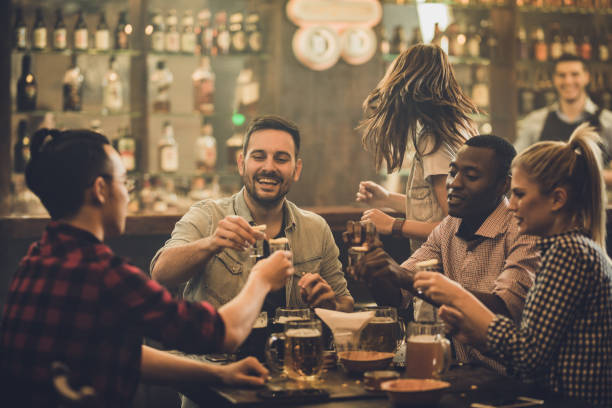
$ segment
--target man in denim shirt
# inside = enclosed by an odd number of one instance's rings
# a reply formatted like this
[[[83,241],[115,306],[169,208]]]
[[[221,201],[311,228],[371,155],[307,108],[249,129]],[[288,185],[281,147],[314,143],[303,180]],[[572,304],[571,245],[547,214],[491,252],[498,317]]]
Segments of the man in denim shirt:
[[[285,198],[292,184],[299,179],[303,162],[297,158],[300,144],[299,131],[293,123],[276,116],[265,116],[253,120],[246,133],[243,150],[238,158],[238,167],[244,183],[243,189],[231,197],[198,202],[177,222],[171,237],[157,253],[151,263],[151,276],[166,286],[175,287],[185,283],[184,298],[195,300],[207,300],[216,307],[225,304],[237,295],[248,278],[250,261],[247,248],[264,235],[254,229],[253,225],[266,224],[266,238],[286,237],[293,254],[295,273],[283,289],[269,294],[263,308],[270,314],[278,306],[302,307],[307,306],[352,311],[354,302],[348,290],[338,257],[339,252],[327,223],[318,215],[302,210]]]

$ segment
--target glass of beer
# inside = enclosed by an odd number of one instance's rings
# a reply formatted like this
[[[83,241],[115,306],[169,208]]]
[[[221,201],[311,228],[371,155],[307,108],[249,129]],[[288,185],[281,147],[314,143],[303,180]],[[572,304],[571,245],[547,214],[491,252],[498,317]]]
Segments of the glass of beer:
[[[249,356],[255,356],[260,362],[264,362],[264,352],[266,343],[268,336],[268,316],[266,311],[261,311],[258,317],[254,323],[250,334],[249,335],[237,351],[237,355],[239,359]]]
[[[286,324],[284,333],[285,339],[285,348],[284,365],[285,371],[290,378],[301,381],[312,381],[317,379],[322,369],[323,363],[323,350],[322,329],[321,322],[317,320],[310,320],[306,321],[291,321]]]
[[[444,336],[444,323],[420,323],[412,322],[408,324],[406,346],[406,375],[410,378],[438,378],[447,371],[450,365],[451,356],[450,343]]]
[[[279,308],[275,310],[275,315],[272,326],[272,332],[265,345],[265,361],[269,368],[274,372],[283,374],[287,374],[284,367],[285,343],[286,338],[284,334],[287,322],[306,321],[313,319],[312,311],[308,308]]]
[[[374,351],[395,353],[401,339],[401,329],[397,315],[397,310],[392,307],[372,307],[365,310],[375,310],[375,316],[365,327],[362,331],[360,337],[360,349]]]

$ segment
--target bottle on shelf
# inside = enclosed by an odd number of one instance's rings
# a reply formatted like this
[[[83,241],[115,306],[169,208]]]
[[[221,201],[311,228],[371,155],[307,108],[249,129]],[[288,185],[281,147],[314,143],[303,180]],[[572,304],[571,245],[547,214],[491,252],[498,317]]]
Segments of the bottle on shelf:
[[[89,35],[86,23],[83,14],[83,10],[79,10],[76,24],[74,30],[74,49],[80,51],[86,51],[89,47]]]
[[[152,20],[152,30],[150,36],[151,40],[150,47],[152,51],[162,53],[165,49],[165,26],[163,16],[160,10],[156,10],[153,15]]]
[[[177,15],[176,10],[173,9],[168,12],[168,15],[166,21],[165,47],[166,52],[173,53],[178,53],[180,50],[180,34],[178,28],[178,19]]]
[[[178,159],[178,146],[174,137],[174,131],[172,125],[169,121],[164,121],[163,126],[162,135],[159,141],[158,149],[159,167],[159,171],[166,173],[175,173],[178,169],[179,162]]]
[[[475,58],[481,56],[481,49],[480,51],[482,39],[477,27],[473,21],[468,26],[468,33],[466,45],[466,52],[467,56]]]
[[[132,26],[128,23],[127,18],[127,12],[125,10],[120,12],[114,35],[115,39],[115,43],[114,45],[116,50],[124,50],[129,49],[129,39],[132,32]]]
[[[192,55],[195,53],[196,43],[196,36],[194,28],[194,23],[193,12],[190,10],[186,10],[182,22],[182,26],[180,38],[181,50],[182,53]]]
[[[543,62],[548,60],[548,49],[547,45],[545,41],[545,36],[544,31],[541,27],[537,27],[534,32],[533,55],[535,60],[538,61]]]
[[[390,44],[390,54],[399,54],[405,50],[408,46],[404,29],[402,25],[396,25],[393,29],[393,33]]]
[[[247,15],[245,22],[245,26],[246,40],[248,47],[248,51],[252,53],[258,53],[262,51],[263,47],[263,40],[261,31],[260,26],[260,18],[259,14],[255,12],[252,12]]]
[[[475,81],[472,87],[472,99],[477,106],[485,109],[489,107],[489,88],[488,71],[487,66],[479,65],[475,67],[474,77]]]
[[[227,27],[227,13],[224,11],[220,11],[215,14],[215,31],[216,33],[215,38],[215,42],[213,50],[213,55],[225,55],[229,53],[231,45],[231,38],[230,33]]]
[[[17,109],[19,112],[32,111],[36,110],[37,92],[37,83],[34,75],[31,70],[31,57],[28,53],[22,56],[22,64],[21,75],[17,82]]]
[[[77,56],[73,54],[71,58],[71,63],[64,75],[63,82],[63,111],[82,111],[82,100],[84,76],[77,64]]]
[[[552,60],[558,59],[563,53],[563,44],[561,40],[561,33],[560,24],[557,22],[551,25],[551,41],[549,49],[549,55]]]
[[[35,22],[33,27],[32,40],[32,48],[35,50],[41,51],[46,49],[48,44],[48,36],[47,29],[46,25],[44,21],[43,12],[41,7],[37,7],[35,14]]]
[[[197,41],[200,55],[211,55],[213,47],[214,41],[214,33],[213,28],[211,22],[211,13],[209,9],[205,8],[198,13],[198,37]]]
[[[105,12],[102,10],[99,15],[99,19],[94,38],[94,45],[96,50],[103,51],[108,51],[110,48],[110,31],[108,25],[106,21]]]
[[[114,56],[111,56],[109,60],[109,69],[104,75],[102,83],[103,105],[103,112],[104,114],[121,112],[123,105],[123,88],[121,79],[116,69],[116,60]]]
[[[520,26],[518,30],[517,39],[516,51],[518,60],[525,60],[529,59],[529,45],[527,39],[527,34],[526,30],[524,26]]]
[[[27,42],[27,28],[23,16],[23,11],[21,7],[16,7],[15,16],[15,22],[13,30],[13,46],[16,50],[21,51],[25,51],[28,45]]]
[[[194,110],[206,115],[210,115],[214,113],[215,75],[212,70],[209,57],[203,56],[201,59],[199,67],[193,72],[192,77],[194,101]]]
[[[153,90],[153,112],[158,113],[170,113],[170,88],[173,82],[173,74],[166,66],[165,61],[161,60],[157,62],[155,71],[151,74],[151,83]]]
[[[390,41],[385,27],[381,25],[380,30],[380,42],[379,47],[381,54],[385,55],[390,53]]]
[[[565,37],[565,41],[563,43],[563,52],[569,54],[573,55],[577,55],[577,47],[575,41],[574,36],[571,30],[567,30],[567,33]]]
[[[136,170],[136,141],[132,136],[130,131],[128,127],[124,127],[119,129],[118,133],[118,137],[116,141],[116,148],[121,158],[125,168],[127,172],[132,172]]]
[[[417,26],[413,28],[412,36],[410,44],[411,45],[419,44],[423,43],[423,40],[420,28],[418,27],[420,26]]]
[[[246,52],[247,47],[246,32],[245,34],[243,23],[244,17],[241,12],[237,12],[230,15],[229,21],[230,43],[230,52],[234,54],[238,54]]]
[[[26,165],[30,158],[30,138],[28,134],[27,127],[27,120],[20,120],[18,124],[17,131],[17,139],[14,148],[13,169],[15,173],[24,173]]]
[[[601,31],[597,37],[596,43],[597,43],[596,49],[597,55],[597,59],[602,62],[608,62],[610,55],[608,36],[607,31],[604,26]]]
[[[592,58],[592,46],[591,42],[590,37],[586,29],[585,29],[580,41],[577,47],[578,53],[581,58],[586,61],[590,61]]]
[[[63,19],[62,9],[58,8],[56,11],[56,21],[54,26],[53,35],[53,48],[57,51],[64,51],[67,47],[67,31],[66,26]]]
[[[215,170],[217,158],[217,145],[216,140],[213,135],[213,129],[211,124],[204,119],[201,129],[200,134],[197,138],[195,144],[196,169],[201,172],[211,172]]]

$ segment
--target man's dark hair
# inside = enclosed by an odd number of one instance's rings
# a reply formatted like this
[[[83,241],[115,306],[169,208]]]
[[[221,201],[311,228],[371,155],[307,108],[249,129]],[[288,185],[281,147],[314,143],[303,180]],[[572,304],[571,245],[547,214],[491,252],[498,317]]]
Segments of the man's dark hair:
[[[556,73],[556,69],[559,63],[568,62],[580,62],[582,65],[585,71],[589,72],[589,67],[587,63],[584,59],[579,56],[572,54],[567,53],[563,53],[560,57],[555,60],[554,59],[553,75],[555,71]]]
[[[513,145],[506,140],[498,136],[490,134],[479,135],[466,140],[465,145],[473,147],[489,148],[489,149],[493,150],[496,158],[495,163],[497,167],[497,175],[500,179],[509,175],[511,170],[511,163],[517,153]]]
[[[253,119],[248,128],[244,137],[243,154],[246,155],[247,149],[251,135],[255,132],[262,130],[272,129],[284,131],[290,134],[293,140],[295,147],[295,155],[297,158],[300,147],[300,135],[299,130],[296,124],[288,120],[276,115],[265,115]]]
[[[104,135],[88,130],[73,130],[61,131],[54,129],[39,129],[32,137],[30,146],[31,157],[26,167],[25,173],[27,186],[37,195],[54,220],[75,215],[84,203],[84,191],[92,185],[97,177],[110,175],[112,171],[112,166],[104,147],[109,141]]]

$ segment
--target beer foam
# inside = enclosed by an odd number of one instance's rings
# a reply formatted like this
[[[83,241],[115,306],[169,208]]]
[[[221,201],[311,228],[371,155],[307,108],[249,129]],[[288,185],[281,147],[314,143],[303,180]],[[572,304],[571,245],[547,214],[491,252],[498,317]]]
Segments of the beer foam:
[[[420,335],[411,336],[408,338],[408,342],[415,343],[435,343],[437,342],[436,335],[433,335],[424,334]]]
[[[394,323],[397,321],[391,317],[379,316],[381,317],[375,317],[369,322],[372,323]]]
[[[290,329],[285,332],[285,335],[289,337],[316,337],[321,336],[321,332],[319,330],[312,328],[301,328],[297,329]]]
[[[275,323],[282,324],[293,321],[304,321],[309,319],[301,316],[281,316],[277,319],[276,319]]]

